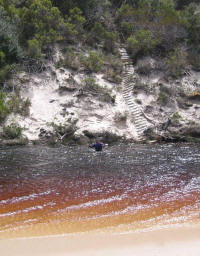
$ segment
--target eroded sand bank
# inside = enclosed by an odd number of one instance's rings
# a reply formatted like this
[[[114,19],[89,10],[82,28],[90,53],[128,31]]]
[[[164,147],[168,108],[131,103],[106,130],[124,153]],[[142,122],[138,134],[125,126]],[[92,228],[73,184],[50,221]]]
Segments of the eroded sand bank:
[[[143,232],[139,233],[117,234],[102,233],[98,234],[90,233],[85,233],[65,236],[23,239],[1,240],[0,243],[0,249],[1,255],[6,256],[63,256],[69,255],[72,256],[106,256],[110,255],[121,256],[174,256],[200,256],[200,225],[190,227],[179,227],[161,230]]]

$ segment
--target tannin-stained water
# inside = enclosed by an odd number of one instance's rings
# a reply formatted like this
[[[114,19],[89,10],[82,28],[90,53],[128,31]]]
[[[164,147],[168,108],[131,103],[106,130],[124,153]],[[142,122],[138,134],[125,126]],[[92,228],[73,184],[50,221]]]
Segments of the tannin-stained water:
[[[103,152],[93,152],[85,146],[51,148],[44,146],[35,146],[0,148],[0,238],[7,238],[64,234],[96,230],[118,232],[132,231],[177,224],[194,223],[200,223],[200,146],[184,144],[180,145],[133,145],[123,145],[107,147]]]

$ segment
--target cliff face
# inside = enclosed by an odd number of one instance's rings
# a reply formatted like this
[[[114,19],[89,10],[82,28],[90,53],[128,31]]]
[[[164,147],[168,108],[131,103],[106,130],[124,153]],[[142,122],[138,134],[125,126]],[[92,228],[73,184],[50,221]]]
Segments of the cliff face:
[[[198,137],[198,128],[200,124],[200,98],[199,94],[200,76],[200,72],[189,70],[179,79],[174,79],[166,78],[166,75],[159,67],[156,60],[148,57],[139,60],[134,66],[124,49],[119,50],[123,64],[122,83],[118,85],[105,79],[103,73],[98,73],[89,75],[84,71],[75,71],[65,68],[56,68],[55,65],[57,58],[62,55],[57,48],[51,62],[46,63],[46,69],[40,73],[22,73],[16,78],[15,82],[20,84],[22,98],[29,98],[31,104],[29,110],[29,115],[25,117],[18,115],[10,115],[6,121],[6,125],[15,122],[23,129],[23,133],[28,139],[32,141],[44,139],[53,139],[55,141],[68,141],[72,140],[79,143],[85,143],[97,136],[104,137],[105,140],[112,137],[114,141],[120,138],[136,141],[148,139],[155,139],[159,135],[170,137],[177,135],[181,135],[190,134],[190,129],[197,131],[195,137]]]

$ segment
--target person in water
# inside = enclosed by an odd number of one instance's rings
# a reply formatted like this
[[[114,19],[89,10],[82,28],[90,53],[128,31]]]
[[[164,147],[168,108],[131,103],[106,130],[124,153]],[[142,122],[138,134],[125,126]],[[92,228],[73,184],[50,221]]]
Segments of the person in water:
[[[96,152],[97,151],[102,151],[102,150],[104,146],[104,144],[98,140],[95,140],[97,141],[89,146],[90,148],[94,148]]]

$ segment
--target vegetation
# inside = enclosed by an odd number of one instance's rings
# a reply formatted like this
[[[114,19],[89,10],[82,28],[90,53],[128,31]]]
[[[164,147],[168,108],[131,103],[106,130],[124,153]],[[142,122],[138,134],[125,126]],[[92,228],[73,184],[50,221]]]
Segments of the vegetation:
[[[8,109],[6,105],[6,94],[0,91],[0,123],[4,120],[8,113]]]
[[[199,69],[200,43],[200,13],[196,12],[196,8],[195,4],[199,1],[186,0],[182,1],[176,0],[122,0],[118,1],[114,0],[71,0],[67,1],[61,0],[30,0],[26,1],[14,0],[0,0],[0,83],[3,84],[10,74],[12,64],[19,63],[25,58],[30,58],[39,59],[44,58],[55,43],[78,43],[87,44],[95,46],[100,44],[106,52],[115,52],[116,43],[121,41],[127,44],[127,48],[132,57],[136,58],[141,55],[152,54],[161,54],[169,59],[168,66],[176,65],[180,70],[180,56],[177,52],[181,45],[185,45],[188,50],[186,60]],[[89,71],[98,72],[101,67],[101,61],[96,53],[91,52],[89,57],[83,60],[84,64]],[[74,53],[69,51],[66,53],[67,65],[75,58],[71,67],[76,68],[79,64],[77,57],[72,54]],[[176,71],[175,75],[179,75],[180,71]]]
[[[22,128],[17,125],[18,124],[13,123],[7,126],[3,126],[3,132],[2,137],[6,139],[17,139],[21,138],[22,134]]]

